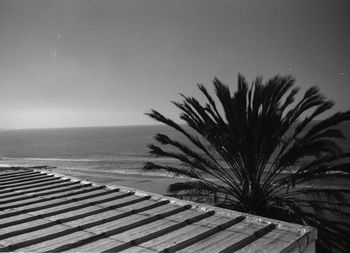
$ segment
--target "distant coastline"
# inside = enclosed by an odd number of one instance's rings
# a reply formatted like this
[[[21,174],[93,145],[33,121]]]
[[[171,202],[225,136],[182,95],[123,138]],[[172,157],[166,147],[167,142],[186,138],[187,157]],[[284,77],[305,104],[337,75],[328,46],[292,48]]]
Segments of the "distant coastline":
[[[54,167],[58,170],[96,172],[114,173],[120,175],[131,175],[154,176],[173,178],[173,176],[162,172],[152,173],[146,173],[141,169],[146,161],[154,161],[166,165],[180,165],[175,159],[164,159],[149,157],[147,145],[153,142],[153,136],[157,133],[163,133],[176,138],[176,139],[186,141],[186,139],[178,133],[167,127],[160,125],[147,125],[145,126],[92,127],[74,128],[58,128],[38,129],[12,130],[0,131],[0,166],[45,166]],[[346,152],[350,152],[350,123],[340,126],[341,129],[348,138],[347,140],[341,140],[340,144]],[[341,182],[337,183],[342,186]]]

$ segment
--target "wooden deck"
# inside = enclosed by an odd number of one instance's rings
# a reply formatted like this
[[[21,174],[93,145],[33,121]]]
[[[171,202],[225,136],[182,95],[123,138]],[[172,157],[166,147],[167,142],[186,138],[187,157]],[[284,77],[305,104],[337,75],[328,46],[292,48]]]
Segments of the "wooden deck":
[[[22,168],[12,169],[0,168],[0,252],[148,252],[224,252],[311,252],[316,238],[316,230],[312,228],[249,215],[242,213],[170,198],[163,196],[125,188],[118,188],[96,184],[33,169]]]

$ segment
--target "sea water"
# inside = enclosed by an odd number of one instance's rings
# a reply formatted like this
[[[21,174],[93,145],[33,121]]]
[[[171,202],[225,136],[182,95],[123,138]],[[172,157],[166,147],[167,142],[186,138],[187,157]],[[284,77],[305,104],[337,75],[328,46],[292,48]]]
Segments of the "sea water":
[[[136,173],[140,174],[144,173],[142,169],[146,161],[150,161],[170,165],[178,164],[177,160],[164,158],[156,158],[152,157],[148,154],[149,150],[148,145],[155,142],[154,137],[156,133],[161,133],[166,134],[176,139],[185,139],[181,135],[170,128],[166,126],[155,125],[153,126],[137,126],[103,127],[65,128],[57,129],[36,129],[14,130],[4,130],[0,131],[0,166],[36,166],[44,165],[68,169],[96,170],[132,174]]]
[[[156,133],[163,133],[176,140],[186,142],[186,137],[167,126],[161,125],[154,125],[150,126],[136,126],[102,127],[68,128],[54,129],[0,130],[0,166],[36,166],[44,165],[66,169],[95,170],[131,174],[151,174],[172,176],[164,172],[150,173],[144,172],[142,168],[147,161],[154,162],[163,165],[180,165],[180,163],[174,159],[166,158],[156,158],[152,157],[148,154],[149,150],[148,145],[155,142],[154,137]],[[342,124],[341,129],[347,138],[347,140],[338,141],[346,152],[350,152],[350,123]]]

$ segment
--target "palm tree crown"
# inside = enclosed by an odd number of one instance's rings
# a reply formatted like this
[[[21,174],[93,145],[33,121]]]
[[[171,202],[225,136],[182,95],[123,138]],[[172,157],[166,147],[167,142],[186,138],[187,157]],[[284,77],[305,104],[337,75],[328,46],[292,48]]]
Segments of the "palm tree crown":
[[[242,75],[238,75],[238,90],[232,95],[229,88],[217,79],[213,81],[215,89],[216,99],[212,97],[203,85],[197,85],[208,102],[203,105],[195,98],[183,96],[183,103],[173,102],[181,111],[180,117],[190,128],[183,127],[154,110],[146,115],[173,128],[184,135],[190,142],[182,143],[163,134],[158,134],[154,137],[158,145],[153,144],[149,145],[151,156],[174,158],[181,162],[181,166],[166,166],[149,162],[143,168],[148,171],[163,170],[192,178],[192,180],[170,185],[168,191],[172,195],[197,201],[205,201],[219,206],[263,216],[318,227],[319,233],[318,248],[324,250],[336,249],[344,252],[350,246],[346,239],[350,236],[347,223],[336,217],[341,216],[348,218],[350,216],[349,205],[346,200],[349,189],[325,187],[332,180],[350,180],[349,153],[344,153],[336,139],[345,138],[337,125],[350,119],[350,111],[336,113],[320,121],[315,121],[317,117],[333,107],[333,103],[321,95],[317,87],[310,87],[299,101],[295,101],[299,88],[294,87],[295,80],[290,76],[276,76],[265,82],[260,78],[256,78],[250,86]],[[330,216],[337,219],[331,221]],[[221,107],[217,106],[219,100]],[[322,181],[323,187],[319,186]]]

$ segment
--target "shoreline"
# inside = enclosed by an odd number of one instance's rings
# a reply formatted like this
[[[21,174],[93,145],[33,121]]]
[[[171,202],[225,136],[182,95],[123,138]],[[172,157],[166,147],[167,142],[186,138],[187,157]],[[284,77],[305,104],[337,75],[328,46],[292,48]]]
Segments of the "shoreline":
[[[54,168],[50,171],[57,173],[68,176],[74,177],[78,179],[91,181],[91,182],[99,184],[106,184],[117,187],[120,186],[132,188],[137,189],[143,191],[150,192],[162,195],[166,195],[168,186],[173,183],[180,182],[188,181],[192,179],[172,177],[160,176],[154,175],[132,174],[122,174],[104,171],[88,171],[86,170],[72,169]]]
[[[120,186],[137,189],[143,191],[150,192],[162,195],[167,195],[167,189],[170,184],[180,182],[193,181],[194,179],[183,177],[170,176],[160,174],[134,173],[119,173],[118,171],[98,170],[91,170],[75,168],[65,168],[46,165],[28,166],[23,166],[20,165],[16,166],[0,166],[0,169],[19,168],[29,168],[52,172],[76,178],[82,180],[92,181],[93,183],[109,185],[116,187]],[[338,183],[325,186],[321,184],[309,185],[300,185],[299,187],[307,188],[311,187],[324,188],[350,189],[350,187],[339,182]]]

